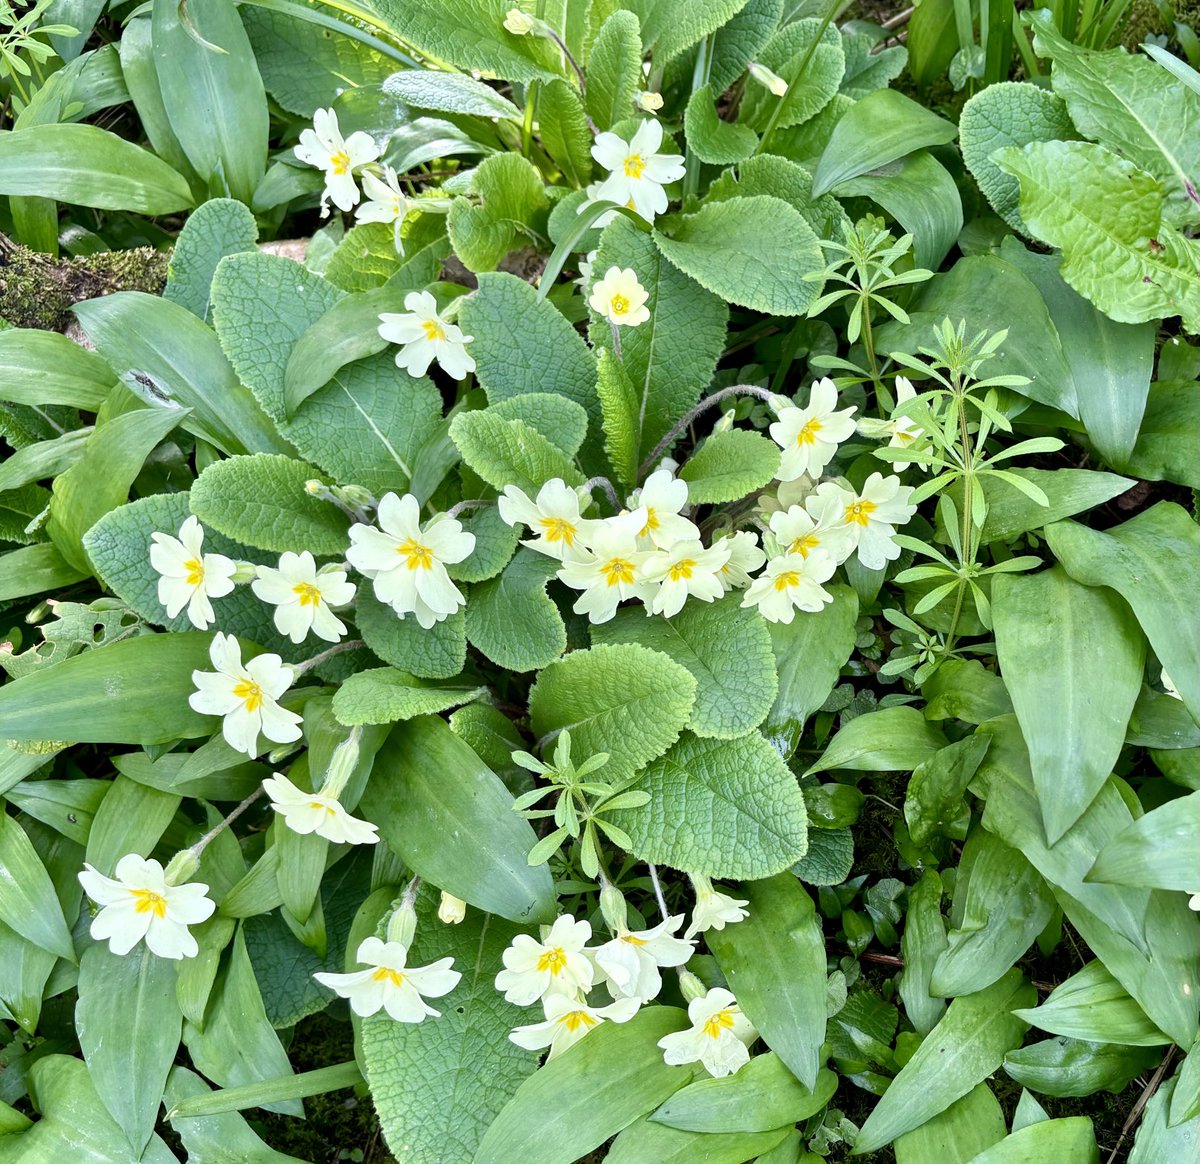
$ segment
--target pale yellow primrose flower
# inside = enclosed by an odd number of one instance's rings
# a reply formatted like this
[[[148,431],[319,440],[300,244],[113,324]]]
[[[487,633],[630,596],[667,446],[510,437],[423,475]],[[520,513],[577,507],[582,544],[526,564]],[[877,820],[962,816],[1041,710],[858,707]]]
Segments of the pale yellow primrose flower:
[[[447,957],[424,967],[407,967],[407,948],[399,942],[386,942],[372,935],[359,945],[355,958],[368,969],[344,974],[314,973],[314,979],[349,1001],[351,1009],[357,1016],[366,1017],[384,1010],[395,1022],[418,1023],[428,1017],[440,1017],[441,1012],[425,1004],[424,997],[440,998],[455,989],[462,975],[451,969],[454,958]]]
[[[205,631],[215,618],[210,599],[222,597],[232,592],[237,564],[222,554],[203,554],[202,549],[204,529],[193,514],[182,523],[178,538],[159,532],[153,533],[150,554],[151,565],[161,576],[158,583],[158,597],[169,617],[175,618],[186,605],[189,622]]]
[[[362,174],[363,191],[367,198],[355,211],[356,221],[360,223],[374,222],[393,223],[403,219],[408,211],[408,199],[400,188],[398,176],[393,167],[384,165],[381,178],[368,170]]]
[[[751,531],[739,531],[717,538],[713,544],[727,543],[729,547],[729,558],[718,572],[718,578],[724,590],[743,589],[752,584],[752,575],[766,562],[766,555],[760,546],[757,535]]]
[[[240,645],[235,636],[216,633],[210,647],[210,658],[217,672],[192,671],[192,679],[198,689],[189,697],[189,705],[198,713],[223,716],[222,734],[231,747],[254,758],[259,752],[258,739],[260,733],[274,743],[290,743],[300,738],[302,717],[279,706],[277,701],[294,682],[295,672],[275,653],[260,654],[243,665]]]
[[[912,417],[896,416],[894,409],[892,417],[886,421],[867,417],[861,418],[857,424],[858,433],[873,439],[887,439],[889,448],[910,448],[926,434]],[[897,409],[917,395],[912,383],[905,376],[897,376],[895,380]],[[915,463],[923,471],[928,471],[931,466]]]
[[[205,922],[215,911],[215,903],[207,897],[208,885],[196,882],[168,886],[162,865],[154,859],[145,859],[136,854],[127,854],[117,862],[114,878],[105,877],[87,863],[77,877],[88,896],[101,908],[90,925],[91,936],[98,940],[107,940],[112,954],[125,955],[143,938],[150,951],[160,957],[175,960],[196,956],[199,947],[187,927]]]
[[[697,883],[697,899],[692,915],[692,920],[684,934],[684,938],[691,938],[698,934],[713,929],[720,931],[728,924],[736,924],[749,916],[745,908],[748,904],[747,900],[736,899],[712,888],[711,883],[706,879]]]
[[[373,844],[378,842],[378,826],[352,816],[334,796],[304,791],[282,774],[276,774],[263,780],[263,786],[268,795],[272,807],[283,819],[287,827],[298,834],[314,833],[334,843],[356,844]]]
[[[410,493],[399,499],[394,493],[387,493],[380,502],[377,514],[381,529],[358,523],[349,529],[352,544],[345,555],[351,564],[372,581],[376,598],[390,605],[401,618],[413,612],[422,628],[429,629],[465,605],[465,599],[448,575],[445,566],[463,561],[475,549],[475,537],[455,519],[439,515],[422,527],[418,501]]]
[[[827,497],[811,498],[814,513],[799,505],[793,505],[785,511],[773,513],[768,524],[778,543],[781,554],[800,554],[803,558],[819,547],[832,556],[838,565],[854,552],[855,538],[847,529],[843,518],[844,508],[837,500]]]
[[[725,589],[718,574],[728,562],[732,546],[720,538],[710,548],[705,548],[699,538],[677,542],[670,550],[657,550],[643,563],[642,574],[647,580],[660,582],[649,608],[650,612],[670,618],[679,613],[689,596],[709,603],[723,595]]]
[[[522,542],[526,546],[560,561],[571,559],[588,544],[593,529],[597,524],[596,519],[585,519],[580,516],[581,496],[560,478],[552,478],[544,483],[533,501],[516,485],[508,485],[497,501],[498,514],[510,527],[519,523],[528,527],[535,536]]]
[[[506,30],[514,35],[523,36],[533,31],[536,26],[536,20],[516,7],[508,10],[502,25]]]
[[[627,1021],[641,1008],[636,998],[623,998],[603,1007],[592,1007],[581,1001],[562,995],[549,995],[543,1001],[546,1021],[516,1027],[509,1035],[511,1041],[527,1050],[539,1050],[550,1046],[547,1062],[578,1042],[595,1027],[607,1020],[619,1023]]]
[[[741,605],[745,608],[756,606],[767,621],[789,624],[793,621],[795,611],[816,612],[834,599],[820,584],[831,579],[837,564],[829,553],[816,548],[806,557],[799,554],[786,554],[769,561],[765,571],[751,585],[745,594]]]
[[[318,569],[311,553],[286,551],[281,555],[277,568],[259,566],[251,588],[254,594],[263,601],[276,607],[273,617],[276,628],[297,645],[311,632],[327,642],[338,642],[348,629],[332,612],[331,606],[344,606],[354,599],[356,587],[347,580],[346,571],[337,565],[326,565]]]
[[[638,96],[638,104],[639,108],[646,112],[652,113],[656,113],[661,110],[664,104],[664,100],[661,93],[653,91],[641,91]]]
[[[813,383],[807,408],[784,406],[777,409],[778,420],[769,426],[769,433],[782,450],[781,465],[777,475],[780,481],[791,481],[805,474],[818,478],[835,454],[839,445],[855,433],[855,425],[851,417],[857,407],[837,411],[838,400],[836,387],[830,379],[824,378]]]
[[[731,992],[716,986],[700,998],[693,999],[688,1006],[688,1016],[692,1025],[689,1030],[668,1034],[656,1044],[664,1051],[664,1061],[669,1065],[680,1065],[700,1061],[711,1075],[720,1078],[736,1072],[749,1061],[748,1047],[757,1037],[757,1031],[744,1015]]]
[[[610,941],[589,951],[613,997],[633,999],[645,1004],[657,996],[663,986],[659,967],[677,967],[685,964],[694,952],[695,942],[673,936],[683,923],[683,914],[669,917],[658,925],[642,931],[622,931]]]
[[[346,138],[341,135],[336,114],[332,109],[317,109],[313,116],[313,128],[303,130],[293,152],[299,160],[325,171],[325,187],[322,198],[322,216],[328,216],[328,202],[332,201],[341,211],[349,211],[359,202],[360,194],[353,175],[354,170],[379,158],[380,150],[370,135],[362,131],[356,131]]]
[[[454,379],[460,380],[475,371],[476,363],[465,348],[475,337],[466,335],[454,324],[447,321],[438,313],[436,301],[428,291],[408,293],[404,299],[405,313],[380,313],[378,335],[387,341],[401,346],[395,357],[396,364],[414,377],[424,376],[434,359]]]
[[[466,917],[466,902],[444,891],[441,891],[437,914],[438,918],[443,924],[454,925],[460,924]]]
[[[916,512],[916,506],[908,502],[915,489],[901,484],[898,476],[873,473],[864,484],[861,492],[857,494],[840,486],[835,482],[822,483],[805,505],[812,512],[824,505],[841,512],[841,527],[852,538],[860,562],[869,569],[880,569],[900,555],[901,547],[893,540],[896,527],[907,523]]]
[[[587,920],[577,921],[566,914],[558,918],[539,941],[526,934],[518,934],[502,956],[505,968],[496,975],[495,984],[509,1002],[522,1006],[527,1006],[550,994],[561,994],[574,999],[587,993],[593,982],[595,968],[583,950],[593,933]]]
[[[589,307],[615,326],[636,326],[650,319],[650,311],[644,306],[649,295],[639,282],[633,269],[610,266],[604,277],[594,284],[589,299]]]
[[[643,486],[629,495],[628,504],[630,509],[640,508],[646,511],[645,523],[637,535],[642,545],[652,544],[659,549],[669,549],[680,541],[700,538],[699,527],[679,513],[688,501],[687,483],[674,476],[670,468],[661,468],[650,475]]]
[[[620,602],[629,599],[652,600],[658,584],[646,580],[640,570],[653,551],[639,549],[638,533],[647,523],[646,509],[639,509],[597,522],[591,533],[591,546],[580,551],[576,557],[565,561],[556,576],[567,585],[583,592],[572,607],[575,613],[588,615],[590,622],[597,624],[611,620]]]
[[[648,221],[667,210],[668,200],[664,186],[682,178],[686,172],[683,155],[661,155],[657,152],[663,141],[663,129],[656,120],[647,120],[642,123],[629,143],[611,132],[599,133],[591,151],[592,157],[611,173],[605,180],[588,187],[588,202],[610,201],[629,208]],[[617,214],[614,210],[598,219],[595,225],[600,227]]]

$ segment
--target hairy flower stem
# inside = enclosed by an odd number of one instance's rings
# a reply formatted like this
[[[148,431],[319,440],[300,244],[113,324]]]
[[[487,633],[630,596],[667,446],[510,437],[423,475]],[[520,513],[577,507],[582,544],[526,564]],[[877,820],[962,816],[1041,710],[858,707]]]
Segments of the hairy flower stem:
[[[290,664],[297,678],[316,667],[328,659],[338,654],[366,646],[364,640],[348,640],[332,646],[309,659],[297,664]]]
[[[597,486],[602,487],[615,510],[620,511],[621,504],[613,483],[605,476],[599,475],[588,479],[584,484],[583,489],[589,493]]]
[[[648,869],[656,900],[661,914],[665,921],[669,915],[665,899],[658,876],[656,866],[652,863],[648,863]]]
[[[690,425],[701,414],[723,400],[735,395],[751,395],[770,403],[772,395],[768,390],[750,384],[736,384],[722,389],[701,401],[673,426],[661,440],[639,468],[637,476],[640,480],[659,458]]]

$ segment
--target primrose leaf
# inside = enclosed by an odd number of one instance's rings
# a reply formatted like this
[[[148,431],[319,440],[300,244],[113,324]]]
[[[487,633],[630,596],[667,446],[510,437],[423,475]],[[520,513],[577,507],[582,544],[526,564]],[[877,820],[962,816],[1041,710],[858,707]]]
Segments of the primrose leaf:
[[[710,435],[681,468],[678,477],[688,483],[688,500],[694,504],[713,504],[737,500],[767,485],[779,470],[780,453],[777,444],[758,433],[740,429],[730,428]]]
[[[471,271],[493,270],[531,227],[534,216],[545,209],[547,202],[540,174],[530,162],[519,154],[501,153],[488,158],[473,172],[470,191],[482,201],[476,205],[464,197],[455,198],[448,219],[449,237],[456,254]]]
[[[466,463],[493,488],[502,491],[507,484],[515,485],[532,498],[549,479],[560,478],[573,487],[583,484],[583,475],[561,449],[524,421],[504,418],[487,409],[461,413],[450,423],[450,435]]]
[[[467,638],[469,642],[497,665],[513,671],[533,671],[549,665],[563,653],[567,645],[567,632],[557,605],[546,595],[545,586],[559,568],[558,561],[527,548],[521,548],[500,575],[473,588],[465,613]]]

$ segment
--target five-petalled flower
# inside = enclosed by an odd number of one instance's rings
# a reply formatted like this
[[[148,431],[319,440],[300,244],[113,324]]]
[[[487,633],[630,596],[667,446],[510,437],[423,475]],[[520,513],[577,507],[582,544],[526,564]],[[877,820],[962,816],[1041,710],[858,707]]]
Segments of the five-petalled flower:
[[[675,477],[670,469],[663,468],[652,473],[641,488],[633,492],[629,499],[629,509],[640,508],[645,510],[645,521],[638,535],[644,547],[655,546],[661,549],[669,549],[679,541],[699,538],[700,534],[696,525],[679,513],[688,503],[688,491],[686,482]]]
[[[168,885],[163,867],[158,861],[132,853],[124,856],[116,863],[115,878],[106,877],[87,863],[77,876],[86,893],[101,908],[91,923],[90,934],[98,940],[107,940],[112,954],[125,955],[143,938],[150,951],[160,957],[174,960],[196,956],[199,946],[187,927],[206,921],[214,912],[215,904],[207,895],[208,885],[196,882]]]
[[[837,388],[830,379],[824,378],[813,383],[807,407],[801,408],[785,405],[777,410],[778,419],[769,426],[769,433],[782,450],[781,464],[777,476],[780,481],[794,480],[805,474],[817,479],[833,457],[839,445],[855,433],[855,424],[851,417],[856,410],[854,406],[838,411]]]
[[[408,209],[408,200],[399,185],[399,179],[393,167],[383,166],[381,177],[367,170],[362,174],[363,190],[367,200],[356,208],[355,220],[362,223],[372,222],[395,223],[404,219]]]
[[[475,337],[465,335],[458,326],[446,320],[439,312],[433,295],[425,290],[407,293],[404,300],[405,313],[380,313],[378,333],[385,341],[401,345],[395,357],[396,364],[414,377],[424,376],[434,359],[453,379],[461,380],[474,371],[477,365],[465,348]]]
[[[578,1042],[593,1029],[606,1020],[622,1023],[633,1017],[640,1005],[636,998],[622,998],[604,1007],[592,1007],[581,1001],[561,994],[550,994],[543,1001],[545,1021],[516,1027],[510,1034],[511,1041],[528,1050],[540,1050],[548,1046],[550,1050],[547,1060],[552,1059]]]
[[[604,276],[593,285],[589,300],[591,309],[615,326],[636,326],[647,321],[651,314],[645,304],[649,294],[638,280],[636,273],[632,268],[621,268],[610,266]]]
[[[336,797],[320,791],[313,793],[304,791],[283,774],[276,774],[264,780],[263,785],[273,808],[292,831],[301,834],[314,833],[334,843],[357,844],[372,844],[378,841],[378,825],[351,816]]]
[[[676,542],[669,550],[657,550],[643,563],[643,576],[648,580],[660,583],[649,607],[650,612],[670,618],[679,613],[689,596],[708,603],[721,597],[725,590],[719,573],[729,560],[731,548],[728,539],[719,539],[707,549],[697,537]]]
[[[724,988],[714,987],[703,996],[693,999],[688,1006],[688,1017],[692,1025],[688,1030],[668,1034],[658,1041],[658,1045],[664,1052],[664,1061],[669,1065],[679,1065],[700,1061],[713,1077],[723,1077],[736,1072],[749,1061],[748,1047],[757,1037],[757,1031],[741,1011],[733,994]]]
[[[684,920],[682,914],[666,918],[656,926],[642,931],[621,931],[610,941],[590,952],[614,998],[632,998],[644,1004],[656,997],[663,986],[659,967],[677,967],[685,964],[693,954],[695,942],[674,936]]]
[[[382,1009],[394,1020],[405,1023],[418,1023],[427,1017],[440,1017],[441,1012],[425,1004],[424,997],[440,998],[453,991],[461,979],[461,974],[452,969],[453,958],[447,957],[423,967],[407,967],[408,949],[401,943],[372,936],[363,940],[356,951],[356,961],[368,968],[344,974],[316,973],[314,979],[349,1001],[352,1012],[363,1017],[374,1015]]]
[[[562,994],[574,999],[588,993],[594,980],[594,967],[584,949],[592,934],[590,923],[564,915],[558,918],[539,941],[526,934],[518,934],[502,956],[505,969],[497,974],[495,984],[509,1002],[523,1006],[528,1005],[550,994]]]
[[[233,591],[237,563],[222,554],[205,554],[202,549],[204,530],[197,518],[192,514],[183,523],[177,537],[159,532],[153,533],[150,554],[151,565],[161,576],[158,583],[158,596],[169,617],[175,618],[186,605],[189,622],[205,631],[215,618],[210,599],[222,597]]]
[[[379,158],[380,150],[370,135],[362,131],[353,132],[345,139],[341,134],[336,113],[331,109],[317,109],[313,116],[313,128],[303,130],[293,152],[299,160],[322,169],[325,173],[325,187],[322,199],[322,215],[328,215],[328,202],[332,201],[340,210],[349,211],[359,202],[360,193],[354,177],[354,170]]]
[[[456,519],[438,515],[422,527],[418,502],[412,493],[399,497],[390,492],[381,499],[377,513],[380,528],[355,523],[348,532],[352,543],[347,552],[347,561],[372,581],[375,595],[381,602],[388,603],[401,618],[412,612],[422,628],[429,629],[465,605],[465,599],[446,572],[446,565],[463,561],[475,548],[475,535],[465,530]]]
[[[873,473],[867,479],[859,493],[843,488],[835,482],[823,482],[805,504],[811,513],[817,505],[828,505],[834,513],[840,511],[840,526],[852,541],[860,562],[869,569],[880,569],[900,555],[902,549],[894,540],[896,527],[906,524],[917,511],[909,500],[914,491],[912,487],[902,485],[898,476]]]
[[[497,501],[499,515],[508,525],[523,524],[535,535],[521,544],[561,561],[574,557],[577,550],[586,545],[597,522],[580,516],[581,496],[560,478],[552,478],[544,483],[533,501],[516,485],[508,485]]]
[[[644,578],[640,570],[653,551],[639,548],[638,535],[647,522],[647,510],[640,508],[597,523],[592,532],[591,546],[565,562],[556,576],[567,585],[582,592],[572,607],[575,613],[587,615],[594,625],[612,620],[621,601],[632,598],[650,601],[653,597],[658,585]]]
[[[259,754],[258,738],[260,733],[274,743],[289,743],[301,738],[301,716],[279,706],[277,701],[293,683],[296,674],[277,654],[264,653],[242,664],[240,644],[234,636],[217,632],[210,646],[210,657],[216,672],[193,671],[192,678],[197,688],[189,698],[189,704],[197,713],[223,716],[222,734],[230,746],[252,757]]]
[[[896,411],[902,406],[915,398],[917,394],[912,384],[906,377],[898,375],[895,380],[896,396],[896,406],[890,419],[884,420],[865,417],[858,420],[857,429],[862,435],[875,439],[887,439],[889,448],[909,449],[921,442],[925,434],[921,426],[910,416],[896,415]],[[928,471],[930,466],[916,462],[922,471]]]
[[[770,622],[789,623],[793,621],[795,610],[816,612],[834,599],[820,584],[831,578],[836,568],[836,562],[830,554],[820,549],[814,549],[805,557],[798,553],[784,554],[768,562],[766,569],[751,585],[743,596],[742,607],[757,606],[765,619]]]
[[[345,569],[336,565],[327,565],[318,569],[310,551],[284,551],[276,568],[260,566],[250,588],[258,598],[275,606],[274,623],[278,630],[297,645],[311,632],[327,642],[338,642],[348,629],[332,612],[331,607],[347,605],[354,598],[355,586],[347,580]]]
[[[683,155],[657,153],[663,141],[663,129],[657,120],[645,120],[628,143],[613,132],[600,132],[592,149],[592,157],[611,173],[607,178],[589,188],[589,201],[611,201],[631,209],[651,223],[657,215],[666,211],[669,202],[664,187],[684,176],[685,168]],[[602,226],[610,215],[602,215],[595,225]]]
[[[713,544],[727,543],[729,548],[728,559],[718,572],[719,580],[726,591],[733,589],[744,589],[752,583],[752,576],[765,562],[766,556],[759,544],[757,535],[750,531],[738,531],[716,539]]]
[[[786,510],[773,513],[768,523],[782,554],[797,554],[805,558],[819,548],[832,556],[836,564],[845,561],[854,550],[855,540],[843,520],[843,507],[825,496],[807,498],[808,506],[792,505]]]

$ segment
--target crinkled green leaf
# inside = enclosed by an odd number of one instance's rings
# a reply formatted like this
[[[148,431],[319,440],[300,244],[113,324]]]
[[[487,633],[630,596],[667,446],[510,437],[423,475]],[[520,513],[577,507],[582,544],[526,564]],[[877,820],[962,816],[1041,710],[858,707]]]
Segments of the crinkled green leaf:
[[[643,39],[647,48],[653,50],[656,60],[663,64],[688,49],[721,27],[746,5],[747,0],[648,0],[641,7],[643,14]]]
[[[789,203],[800,213],[819,238],[837,238],[850,221],[840,202],[830,193],[816,199],[812,198],[812,176],[804,167],[786,158],[771,154],[758,154],[724,173],[710,185],[706,199],[709,203],[743,196],[768,195],[778,197]]]
[[[614,820],[630,834],[633,852],[648,861],[717,878],[764,878],[780,872],[804,856],[807,846],[807,815],[802,794],[793,775],[764,737],[753,732],[733,739],[715,740],[686,735],[660,758],[640,772],[631,787],[649,793],[651,799],[644,807],[614,812]]]
[[[529,695],[529,706],[534,734],[540,738],[570,730],[573,757],[576,764],[601,751],[611,756],[601,778],[609,782],[631,774],[665,752],[675,742],[690,716],[698,684],[686,669],[663,653],[632,644],[598,646],[574,652],[542,669]]]
[[[503,398],[489,405],[492,414],[507,419],[519,420],[540,433],[564,452],[567,457],[574,457],[583,445],[587,432],[588,414],[582,406],[565,396],[549,392],[529,392]]]
[[[758,433],[742,429],[730,428],[710,435],[679,471],[679,477],[688,483],[689,501],[694,504],[713,504],[737,500],[761,488],[773,480],[779,468],[779,450],[777,444]]]
[[[689,149],[701,161],[716,164],[731,164],[748,158],[755,152],[759,137],[748,126],[735,124],[721,120],[714,105],[715,97],[711,87],[706,85],[694,90],[688,102],[685,113],[685,132]]]
[[[387,667],[358,672],[344,681],[334,696],[334,712],[342,724],[384,724],[448,710],[476,698],[486,691],[486,687],[444,687],[422,680],[393,668]]]
[[[784,9],[783,0],[750,0],[742,9],[714,33],[709,72],[709,81],[715,93],[723,93],[758,55],[771,38],[778,26]]]
[[[845,70],[840,87],[840,92],[857,100],[878,89],[885,88],[903,72],[908,56],[907,49],[900,44],[874,51],[878,44],[870,33],[852,33],[843,28],[842,36],[845,59]]]
[[[441,679],[453,677],[462,670],[466,656],[465,620],[461,610],[428,630],[421,627],[413,616],[399,617],[392,608],[376,599],[365,581],[360,587],[356,602],[355,617],[359,632],[369,648],[384,661],[403,671],[426,679]]]
[[[1164,193],[1160,181],[1102,146],[1084,142],[1043,142],[995,151],[993,160],[1020,183],[1020,213],[1034,238],[1063,250],[1062,277],[1069,285],[1117,322],[1135,323],[1179,315],[1186,330],[1200,331],[1200,307],[1196,307],[1195,276],[1200,244],[1182,235],[1163,220]]]
[[[842,38],[833,24],[823,27],[820,19],[810,17],[785,24],[771,39],[758,57],[759,62],[774,71],[788,84],[788,91],[780,98],[762,86],[749,80],[744,91],[740,119],[762,132],[775,116],[776,130],[782,130],[805,123],[821,112],[837,92],[845,71],[845,60]],[[802,75],[799,70],[806,56],[808,60]],[[821,38],[815,49],[811,49],[819,32]]]
[[[227,198],[216,198],[204,203],[189,216],[178,236],[172,253],[163,297],[186,308],[203,321],[211,316],[210,288],[217,265],[225,255],[254,251],[259,233],[253,215],[243,203]]]
[[[460,196],[452,204],[448,220],[449,236],[455,252],[471,271],[492,270],[527,235],[534,216],[546,208],[546,198],[540,174],[530,162],[519,154],[503,153],[490,156],[472,173],[471,190],[479,199],[478,204]]]
[[[606,347],[599,350],[597,389],[601,408],[605,451],[612,465],[617,483],[631,488],[637,482],[639,430],[638,398],[623,364]]]
[[[518,108],[493,88],[463,73],[438,72],[427,69],[411,69],[393,73],[382,84],[385,93],[419,109],[489,118],[499,117],[510,120],[520,120],[522,113]]]
[[[592,627],[594,643],[637,643],[667,655],[688,669],[697,681],[696,697],[687,727],[701,737],[730,738],[745,734],[761,723],[775,699],[778,683],[768,627],[755,610],[741,609],[739,593],[709,604],[690,602],[673,618],[647,618],[639,609],[620,610],[611,622]]]
[[[567,647],[567,632],[557,606],[546,594],[545,587],[560,566],[556,560],[523,547],[499,576],[473,588],[465,614],[467,636],[471,644],[497,665],[511,671],[532,671],[547,666],[560,656]]]
[[[756,195],[704,205],[697,214],[673,216],[654,229],[654,241],[669,261],[711,291],[736,304],[772,315],[803,315],[821,291],[822,283],[803,280],[806,275],[825,268],[817,237],[802,215],[788,203],[772,196]]]
[[[561,79],[555,79],[545,85],[539,96],[538,116],[542,142],[548,154],[556,162],[571,185],[580,188],[588,184],[592,171],[592,158],[590,153],[593,137],[588,125],[583,99],[576,88]]]
[[[475,547],[464,561],[446,566],[449,576],[456,581],[477,582],[489,579],[500,573],[512,558],[519,539],[520,527],[507,525],[500,516],[496,505],[484,505],[465,510],[458,518],[464,529],[475,536]]]
[[[993,209],[1016,231],[1027,232],[1018,210],[1019,187],[1016,179],[1002,170],[990,157],[995,150],[1010,146],[1020,147],[1035,141],[1069,140],[1077,137],[1063,98],[1030,82],[1005,82],[986,86],[967,101],[961,113],[959,127],[963,159]]]
[[[854,843],[851,828],[828,829],[812,827],[808,835],[808,848],[803,858],[792,866],[792,873],[806,884],[817,886],[830,886],[839,885],[850,875],[854,859]]]
[[[584,478],[572,461],[555,445],[534,428],[519,420],[505,420],[486,409],[461,413],[450,423],[450,435],[467,465],[495,489],[500,490],[511,483],[533,497],[545,482],[558,477],[571,486],[582,485]]]
[[[630,115],[641,78],[642,48],[638,18],[633,12],[615,11],[603,23],[593,43],[587,70],[587,110],[600,131],[610,130],[615,124]]]

